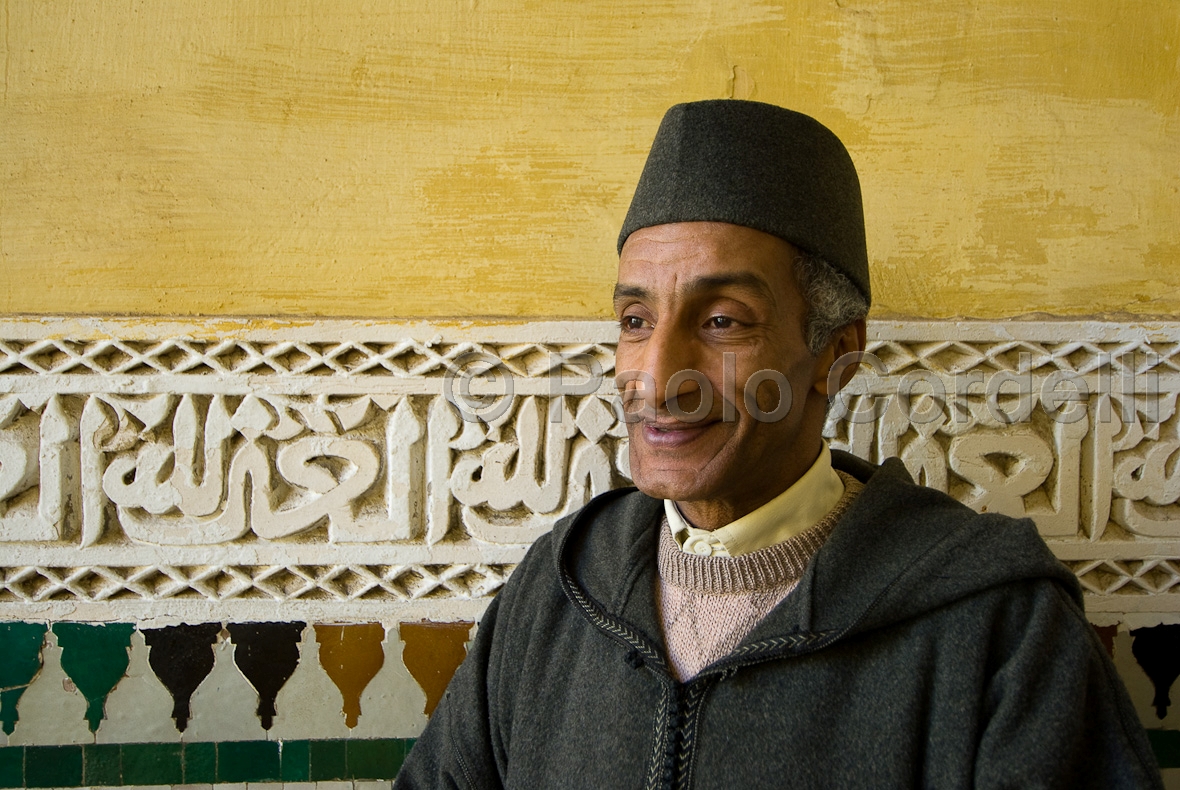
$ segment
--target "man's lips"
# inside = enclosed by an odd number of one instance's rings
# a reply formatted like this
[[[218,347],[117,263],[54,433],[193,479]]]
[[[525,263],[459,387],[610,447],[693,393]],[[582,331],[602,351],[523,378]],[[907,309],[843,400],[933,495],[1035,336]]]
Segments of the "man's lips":
[[[663,447],[678,447],[692,442],[714,425],[714,420],[709,419],[691,423],[678,421],[643,421],[641,433],[646,444]]]

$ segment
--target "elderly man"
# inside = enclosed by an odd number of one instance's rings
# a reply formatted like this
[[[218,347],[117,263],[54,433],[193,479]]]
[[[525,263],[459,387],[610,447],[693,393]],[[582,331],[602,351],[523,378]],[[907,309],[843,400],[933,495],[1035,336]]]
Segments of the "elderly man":
[[[1145,735],[1108,659],[1084,617],[1078,583],[1048,552],[1030,521],[973,512],[939,492],[916,485],[896,458],[878,467],[826,447],[821,434],[829,399],[842,382],[831,371],[838,358],[863,350],[870,290],[859,184],[851,159],[835,135],[808,116],[754,102],[712,101],[673,106],[662,123],[619,238],[619,273],[614,298],[620,329],[616,368],[628,419],[630,468],[636,487],[600,496],[537,542],[484,616],[474,646],[399,775],[398,787],[725,788],[757,787],[1122,788],[1162,786]]]

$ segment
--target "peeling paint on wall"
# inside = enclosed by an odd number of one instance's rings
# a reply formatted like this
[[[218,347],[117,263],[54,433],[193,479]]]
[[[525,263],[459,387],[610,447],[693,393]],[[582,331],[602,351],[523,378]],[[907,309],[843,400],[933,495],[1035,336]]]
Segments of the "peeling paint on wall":
[[[657,123],[675,101],[729,96],[781,103],[814,114],[847,140],[864,180],[877,315],[1000,317],[1030,312],[1172,314],[1180,308],[1180,124],[1180,6],[1168,0],[983,0],[974,3],[873,1],[514,3],[509,2],[400,4],[203,0],[182,4],[87,6],[12,1],[3,17],[5,82],[0,119],[0,312],[335,316],[605,316],[614,275],[614,238]]]

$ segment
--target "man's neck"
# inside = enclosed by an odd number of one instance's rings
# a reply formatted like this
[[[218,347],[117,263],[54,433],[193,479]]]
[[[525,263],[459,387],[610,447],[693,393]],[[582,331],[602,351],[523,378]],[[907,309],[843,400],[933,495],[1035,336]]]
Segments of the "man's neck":
[[[688,501],[675,501],[676,507],[689,524],[698,529],[710,531],[723,527],[751,513],[777,497],[796,483],[814,465],[824,445],[822,439],[817,439],[814,449],[805,454],[803,462],[796,455],[784,468],[784,475],[777,486],[765,486],[755,492],[725,492],[716,498]]]

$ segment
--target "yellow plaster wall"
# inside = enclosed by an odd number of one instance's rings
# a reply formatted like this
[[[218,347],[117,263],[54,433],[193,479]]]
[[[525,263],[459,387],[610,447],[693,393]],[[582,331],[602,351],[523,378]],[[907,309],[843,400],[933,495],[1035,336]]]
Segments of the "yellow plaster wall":
[[[878,315],[997,317],[1039,311],[1068,315],[1125,312],[1161,316],[1180,309],[1180,3],[1175,0],[981,0],[977,2],[608,0],[600,2],[283,0],[85,1],[5,0],[0,13],[4,89],[0,103],[0,312],[346,316],[604,316],[615,263],[614,239],[650,139],[666,106],[680,100],[733,96],[783,103],[820,117],[848,142],[864,181]]]

